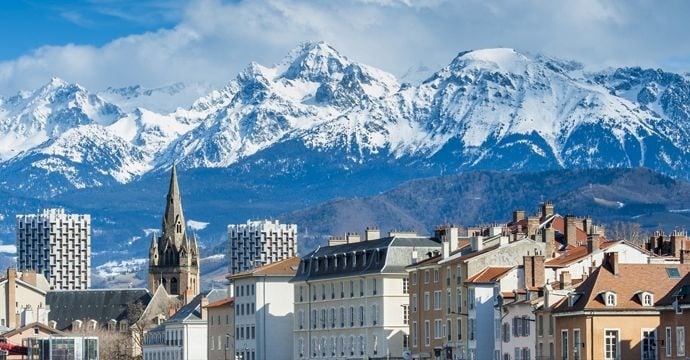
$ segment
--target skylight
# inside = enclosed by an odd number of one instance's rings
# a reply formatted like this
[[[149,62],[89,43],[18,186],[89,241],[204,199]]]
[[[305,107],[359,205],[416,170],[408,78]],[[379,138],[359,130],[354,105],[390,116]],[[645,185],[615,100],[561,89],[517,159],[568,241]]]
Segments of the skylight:
[[[666,271],[669,278],[680,278],[680,273],[678,269],[679,268],[666,268]]]

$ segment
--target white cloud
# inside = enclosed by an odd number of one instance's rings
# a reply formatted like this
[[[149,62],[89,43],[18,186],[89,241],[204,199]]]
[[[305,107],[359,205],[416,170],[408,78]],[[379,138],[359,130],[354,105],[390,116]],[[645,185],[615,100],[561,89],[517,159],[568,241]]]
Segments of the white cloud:
[[[187,222],[187,226],[191,229],[195,231],[199,231],[205,229],[209,224],[208,222],[204,222],[192,220],[188,220]]]
[[[218,0],[193,1],[181,12],[179,24],[175,27],[117,39],[101,47],[74,44],[42,47],[17,59],[0,63],[0,88],[5,96],[22,89],[34,89],[55,75],[96,90],[111,86],[138,84],[151,87],[182,81],[200,81],[221,84],[232,78],[251,61],[267,64],[275,63],[302,40],[323,40],[329,42],[348,57],[400,75],[416,64],[447,64],[458,51],[501,46],[578,60],[595,67],[615,65],[672,66],[671,70],[685,70],[690,61],[690,43],[685,22],[690,3],[681,1],[650,2],[642,0],[619,2],[592,0],[565,2],[503,0],[491,2],[480,0],[453,1],[449,0],[353,0],[345,1],[254,0],[225,3]]]

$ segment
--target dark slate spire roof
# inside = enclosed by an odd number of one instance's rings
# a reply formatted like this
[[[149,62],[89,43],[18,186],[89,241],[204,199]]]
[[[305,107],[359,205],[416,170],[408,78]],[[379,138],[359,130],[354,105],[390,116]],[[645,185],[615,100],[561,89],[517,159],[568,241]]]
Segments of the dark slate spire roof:
[[[176,168],[175,164],[173,164],[171,174],[165,212],[163,220],[163,233],[161,237],[163,239],[167,238],[171,239],[176,250],[182,248],[183,243],[187,241],[185,228],[186,226],[184,216],[182,209],[181,198],[178,182]]]

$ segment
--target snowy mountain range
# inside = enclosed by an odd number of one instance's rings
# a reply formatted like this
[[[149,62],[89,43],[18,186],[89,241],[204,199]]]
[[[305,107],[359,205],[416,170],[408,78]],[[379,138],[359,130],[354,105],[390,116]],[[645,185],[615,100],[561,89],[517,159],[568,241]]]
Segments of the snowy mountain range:
[[[175,161],[181,169],[226,168],[241,174],[302,173],[314,166],[335,174],[375,168],[383,172],[388,168],[420,169],[418,177],[476,169],[513,170],[537,170],[567,168],[647,167],[676,178],[690,179],[690,79],[686,76],[652,69],[626,68],[587,73],[580,64],[503,48],[461,52],[450,63],[419,84],[401,83],[390,73],[352,61],[326,43],[303,43],[276,65],[268,67],[252,63],[224,87],[210,92],[184,107],[195,94],[208,91],[206,85],[196,84],[147,89],[136,86],[95,92],[55,78],[39,89],[0,100],[0,185],[5,190],[47,198],[70,190],[128,183],[166,169]]]

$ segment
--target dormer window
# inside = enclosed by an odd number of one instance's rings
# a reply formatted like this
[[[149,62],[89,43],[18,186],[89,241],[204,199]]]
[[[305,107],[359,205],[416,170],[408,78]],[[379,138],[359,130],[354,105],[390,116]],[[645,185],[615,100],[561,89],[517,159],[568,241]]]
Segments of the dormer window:
[[[640,291],[637,293],[638,299],[639,301],[642,306],[653,306],[654,302],[653,294],[651,292],[647,291]]]
[[[575,305],[581,296],[582,295],[574,292],[570,292],[572,293],[569,293],[567,299],[569,308]]]
[[[615,293],[610,291],[608,291],[603,293],[604,301],[606,306],[616,306],[617,302],[617,297]]]

